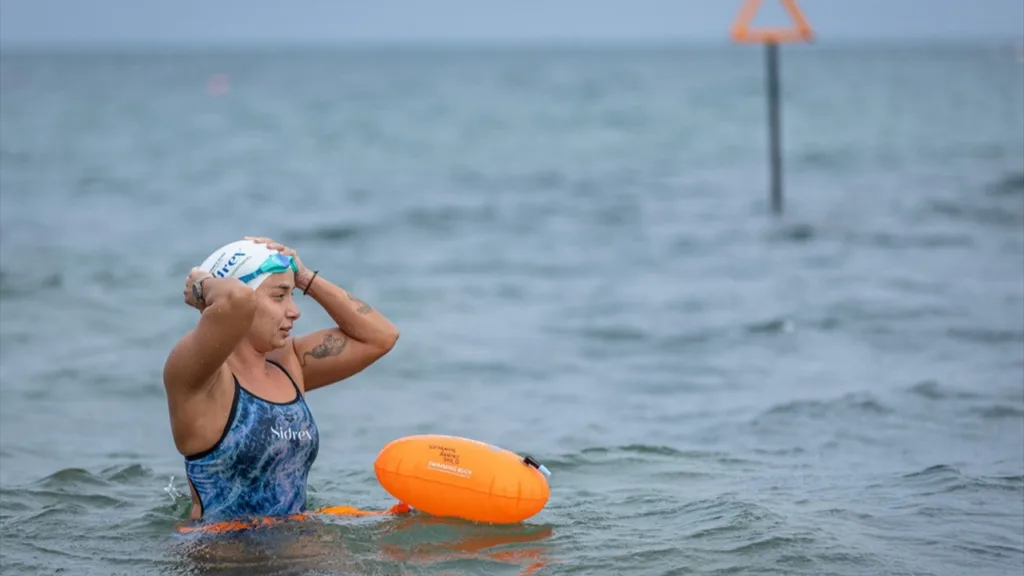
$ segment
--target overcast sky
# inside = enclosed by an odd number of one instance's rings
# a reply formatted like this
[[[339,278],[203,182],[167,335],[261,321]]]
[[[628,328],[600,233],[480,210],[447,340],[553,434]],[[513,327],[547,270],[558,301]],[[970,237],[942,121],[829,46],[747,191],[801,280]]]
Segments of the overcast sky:
[[[258,41],[341,42],[395,40],[511,40],[638,39],[723,40],[734,17],[744,0],[0,0],[0,41],[11,43],[90,42],[245,42]],[[868,38],[1024,38],[1024,0],[800,0],[801,7],[822,41]],[[779,25],[785,15],[779,0],[764,0],[760,22]]]

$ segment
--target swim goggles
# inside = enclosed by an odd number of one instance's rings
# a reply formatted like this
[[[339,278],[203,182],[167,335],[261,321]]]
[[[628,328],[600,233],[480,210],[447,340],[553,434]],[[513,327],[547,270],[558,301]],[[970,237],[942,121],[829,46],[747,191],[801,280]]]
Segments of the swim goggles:
[[[258,269],[248,274],[238,277],[240,281],[247,284],[262,274],[273,274],[286,272],[290,269],[294,272],[298,271],[297,266],[292,257],[279,252],[271,255],[262,263]]]

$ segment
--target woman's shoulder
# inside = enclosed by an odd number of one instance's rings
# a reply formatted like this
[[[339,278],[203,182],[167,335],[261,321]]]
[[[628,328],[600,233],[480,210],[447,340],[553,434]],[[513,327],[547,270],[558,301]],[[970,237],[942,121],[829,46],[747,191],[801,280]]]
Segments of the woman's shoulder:
[[[304,392],[304,385],[302,373],[302,368],[295,353],[292,338],[288,338],[286,344],[281,348],[272,351],[266,355],[267,360],[278,365],[295,384]]]

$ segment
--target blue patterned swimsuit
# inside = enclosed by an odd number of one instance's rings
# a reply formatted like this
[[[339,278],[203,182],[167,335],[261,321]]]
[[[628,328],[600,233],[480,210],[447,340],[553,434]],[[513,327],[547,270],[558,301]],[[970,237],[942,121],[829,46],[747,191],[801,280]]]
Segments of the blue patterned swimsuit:
[[[235,376],[232,407],[222,437],[211,449],[186,457],[186,470],[189,481],[198,496],[203,521],[221,521],[253,516],[272,516],[287,515],[305,511],[307,474],[318,455],[319,434],[313,417],[296,383],[280,364],[268,360],[288,376],[296,391],[296,398],[290,402],[278,403],[263,399],[244,389]]]

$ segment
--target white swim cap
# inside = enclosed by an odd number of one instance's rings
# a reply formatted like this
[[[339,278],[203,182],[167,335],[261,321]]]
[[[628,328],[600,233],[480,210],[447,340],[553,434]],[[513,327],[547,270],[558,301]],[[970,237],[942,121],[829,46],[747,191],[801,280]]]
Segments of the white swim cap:
[[[216,277],[236,277],[254,290],[271,274],[283,272],[290,268],[294,271],[295,265],[291,257],[283,254],[277,250],[271,249],[264,244],[248,240],[240,240],[226,245],[216,250],[199,267],[209,272]]]

